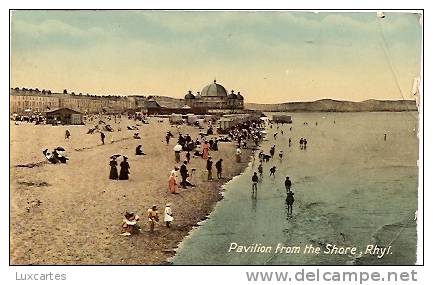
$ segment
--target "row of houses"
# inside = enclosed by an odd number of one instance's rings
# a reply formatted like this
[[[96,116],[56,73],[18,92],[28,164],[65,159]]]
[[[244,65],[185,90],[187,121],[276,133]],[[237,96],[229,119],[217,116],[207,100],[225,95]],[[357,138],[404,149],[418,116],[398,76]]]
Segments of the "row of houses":
[[[14,88],[10,90],[10,113],[22,114],[27,112],[44,114],[49,111],[61,108],[68,108],[85,114],[106,112],[109,113],[115,113],[122,112],[129,109],[135,109],[140,100],[136,100],[137,96],[114,96],[110,95],[106,96],[99,96],[86,94],[62,93],[52,93],[51,91]],[[145,96],[138,96],[138,98],[143,97],[143,101]]]
[[[150,96],[137,95],[121,96],[111,95],[101,96],[78,93],[80,94],[68,93],[66,89],[61,93],[56,93],[49,90],[45,90],[21,88],[10,88],[10,110],[11,114],[46,114],[51,111],[66,108],[84,114],[91,114],[100,113],[113,114],[127,112],[134,112],[138,111],[150,114],[168,114],[175,113],[184,114],[193,113],[197,114],[216,113],[220,114],[231,113],[243,113],[243,95],[233,93],[228,94],[225,88],[214,80],[214,82],[208,85],[197,95],[192,95],[190,91],[183,99],[177,99],[165,96],[150,95]]]

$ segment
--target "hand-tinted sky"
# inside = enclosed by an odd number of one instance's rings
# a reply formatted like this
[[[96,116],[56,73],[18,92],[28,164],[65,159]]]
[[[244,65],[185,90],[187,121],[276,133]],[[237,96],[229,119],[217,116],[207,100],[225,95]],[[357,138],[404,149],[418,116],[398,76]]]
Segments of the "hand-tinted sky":
[[[35,87],[61,91],[66,88],[70,91],[95,94],[153,94],[182,97],[190,90],[196,92],[215,79],[229,90],[241,91],[247,102],[272,103],[291,101],[305,101],[327,98],[359,101],[371,98],[386,99],[402,99],[400,87],[404,98],[412,99],[410,93],[414,77],[419,76],[422,32],[418,15],[409,13],[386,13],[385,19],[379,19],[374,12],[362,13],[263,12],[179,11],[16,11],[12,13],[11,36],[11,87]]]

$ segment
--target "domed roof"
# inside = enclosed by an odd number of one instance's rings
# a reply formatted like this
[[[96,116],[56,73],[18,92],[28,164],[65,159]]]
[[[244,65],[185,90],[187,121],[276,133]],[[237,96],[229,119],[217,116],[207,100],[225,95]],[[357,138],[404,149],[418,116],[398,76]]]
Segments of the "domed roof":
[[[239,91],[236,96],[237,96],[237,99],[242,100],[244,100],[244,98]]]
[[[188,94],[185,95],[185,99],[194,99],[195,97],[190,90],[189,92],[188,90]]]
[[[216,80],[213,80],[215,81],[211,84],[210,84],[203,88],[202,93],[201,91],[201,96],[206,97],[218,97],[227,96],[227,92],[225,88],[221,85],[216,83]]]
[[[234,94],[234,90],[231,90],[231,93],[228,95],[229,99],[237,99],[237,97],[235,93]]]

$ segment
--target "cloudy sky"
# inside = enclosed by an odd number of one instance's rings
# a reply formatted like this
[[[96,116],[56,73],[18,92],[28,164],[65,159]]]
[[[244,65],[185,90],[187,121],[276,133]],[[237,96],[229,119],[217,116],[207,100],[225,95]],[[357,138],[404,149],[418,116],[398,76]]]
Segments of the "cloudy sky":
[[[411,99],[412,80],[420,74],[421,42],[422,33],[418,14],[405,13],[386,13],[384,19],[377,18],[375,13],[314,13],[310,12],[182,11],[13,11],[11,23],[11,86],[68,91],[96,94],[153,94],[183,97],[188,90],[199,91],[215,79],[229,90],[241,91],[247,102],[270,103],[293,101],[307,101],[326,98],[360,101],[371,98],[384,99]]]

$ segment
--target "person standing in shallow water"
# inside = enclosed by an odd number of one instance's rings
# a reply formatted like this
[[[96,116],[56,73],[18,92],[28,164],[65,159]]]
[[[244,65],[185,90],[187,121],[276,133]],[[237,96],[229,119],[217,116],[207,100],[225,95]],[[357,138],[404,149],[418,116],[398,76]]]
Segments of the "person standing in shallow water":
[[[288,212],[291,216],[292,213],[292,210],[295,199],[294,198],[294,193],[290,191],[288,193],[287,191],[286,201],[288,208]]]
[[[261,179],[263,176],[263,166],[261,162],[258,167],[258,171]]]
[[[273,158],[273,157],[275,153],[275,145],[273,145],[270,150],[270,154],[272,158]]]
[[[127,160],[128,159],[125,155],[124,158],[124,160],[120,163],[120,167],[119,180],[128,180],[129,178],[129,168],[130,168],[129,164]]]
[[[270,168],[270,176],[271,176],[275,177],[276,167],[277,166],[272,166],[274,167]]]
[[[292,183],[289,176],[287,176],[285,181],[284,183],[286,190],[287,193],[291,191],[291,187]]]
[[[257,173],[258,172],[254,172],[253,176],[252,177],[252,195],[255,197],[257,197],[257,186],[259,179]]]
[[[117,180],[118,179],[118,175],[117,166],[118,164],[116,160],[116,157],[111,157],[111,160],[109,164],[110,166],[110,170],[109,179],[113,180]]]

